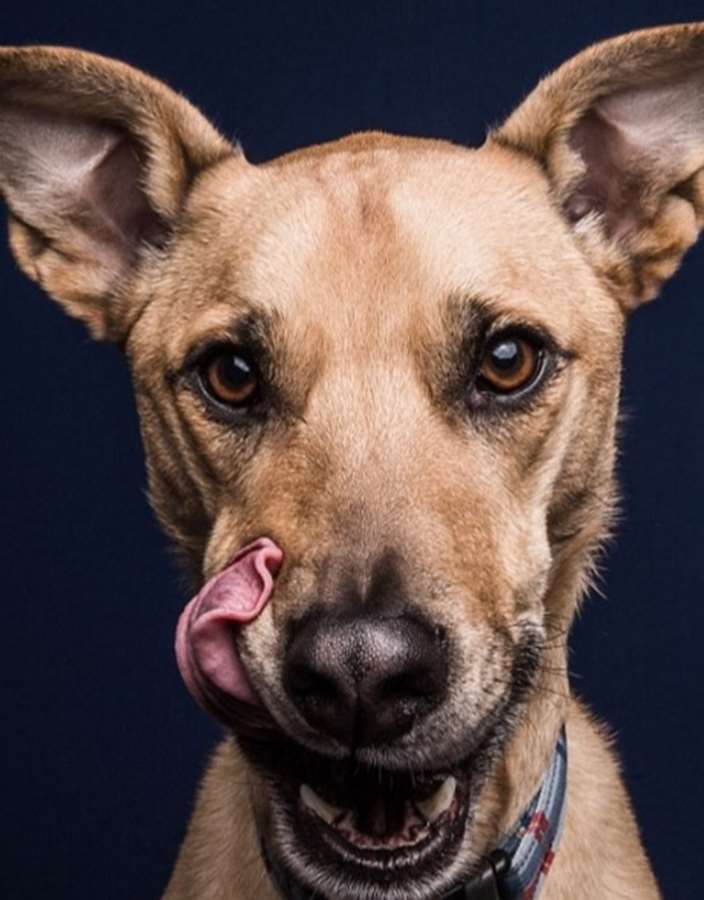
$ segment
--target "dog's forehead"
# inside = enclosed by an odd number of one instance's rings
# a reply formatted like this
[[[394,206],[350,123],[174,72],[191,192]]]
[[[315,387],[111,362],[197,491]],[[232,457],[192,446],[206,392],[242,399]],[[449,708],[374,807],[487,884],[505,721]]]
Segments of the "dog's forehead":
[[[449,298],[465,297],[496,305],[497,312],[543,323],[568,342],[599,313],[600,303],[579,303],[579,290],[601,291],[550,197],[547,184],[533,161],[492,145],[476,151],[437,142],[409,139],[359,137],[297,153],[261,167],[231,162],[205,177],[190,204],[192,250],[188,263],[200,288],[189,300],[201,326],[225,322],[244,305],[273,311],[302,328],[308,323],[349,339],[356,330],[367,343],[373,334],[386,339],[420,320],[434,320]]]

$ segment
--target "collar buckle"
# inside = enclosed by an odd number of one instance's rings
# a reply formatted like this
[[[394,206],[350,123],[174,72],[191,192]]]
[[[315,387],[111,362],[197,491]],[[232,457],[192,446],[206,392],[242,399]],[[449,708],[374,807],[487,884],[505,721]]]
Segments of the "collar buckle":
[[[456,887],[442,897],[441,900],[504,900],[505,895],[501,892],[500,883],[500,876],[508,870],[510,861],[506,853],[501,850],[495,850],[483,862],[482,869],[472,880]]]

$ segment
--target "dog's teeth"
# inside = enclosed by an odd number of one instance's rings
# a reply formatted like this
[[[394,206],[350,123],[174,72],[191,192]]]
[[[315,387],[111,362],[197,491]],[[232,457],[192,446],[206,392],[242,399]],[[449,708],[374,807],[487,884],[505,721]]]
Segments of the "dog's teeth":
[[[304,806],[310,809],[314,812],[328,824],[331,825],[346,811],[329,804],[320,797],[306,784],[301,784],[300,791],[300,798]]]
[[[449,809],[452,804],[455,795],[457,784],[456,779],[452,776],[448,776],[442,783],[436,792],[430,798],[416,803],[417,808],[428,821],[432,822]]]

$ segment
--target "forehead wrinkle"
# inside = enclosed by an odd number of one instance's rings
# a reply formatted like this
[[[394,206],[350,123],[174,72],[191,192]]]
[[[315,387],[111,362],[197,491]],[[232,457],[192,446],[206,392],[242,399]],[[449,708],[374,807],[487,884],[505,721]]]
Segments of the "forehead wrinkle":
[[[347,177],[317,172],[285,178],[283,174],[272,187],[280,195],[261,205],[258,219],[247,239],[236,273],[239,290],[247,296],[261,299],[284,308],[295,304],[297,313],[302,311],[310,298],[319,316],[322,308],[333,314],[354,285],[370,268],[372,232],[378,231],[384,215],[379,199],[380,184],[370,188],[363,174],[348,173]]]
[[[359,175],[338,184],[317,185],[324,208],[324,217],[319,240],[301,263],[301,284],[298,291],[291,291],[284,312],[291,322],[304,320],[320,322],[339,356],[348,360],[368,358],[381,343],[386,354],[392,349],[403,350],[405,324],[409,314],[409,292],[406,285],[413,277],[408,252],[398,241],[398,232],[382,185],[368,183],[368,177]]]

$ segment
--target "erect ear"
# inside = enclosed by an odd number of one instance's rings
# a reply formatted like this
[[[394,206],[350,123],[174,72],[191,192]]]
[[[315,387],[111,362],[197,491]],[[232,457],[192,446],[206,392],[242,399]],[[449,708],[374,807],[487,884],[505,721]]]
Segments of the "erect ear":
[[[122,63],[77,50],[58,48],[0,48],[0,190],[10,210],[10,243],[21,268],[73,314],[86,322],[96,336],[120,340],[136,311],[130,310],[128,293],[122,289],[147,248],[163,242],[177,218],[195,174],[237,151],[184,99],[160,83]]]
[[[663,281],[675,272],[685,251],[696,241],[704,216],[704,23],[640,31],[600,43],[579,54],[541,82],[501,128],[488,138],[532,155],[543,166],[552,182],[555,199],[578,234],[597,271],[606,279],[627,311],[656,295]]]

